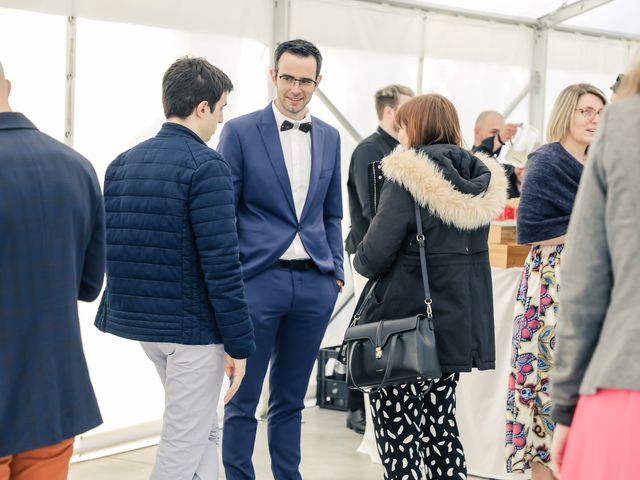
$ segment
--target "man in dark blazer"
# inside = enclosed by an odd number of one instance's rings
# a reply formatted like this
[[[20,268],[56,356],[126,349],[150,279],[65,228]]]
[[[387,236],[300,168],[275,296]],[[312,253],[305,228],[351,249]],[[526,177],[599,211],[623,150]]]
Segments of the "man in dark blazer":
[[[103,199],[95,172],[89,161],[68,147],[42,133],[21,113],[12,112],[8,102],[10,87],[0,64],[0,478],[39,480],[66,480],[75,436],[99,425],[102,421],[90,379],[83,351],[78,318],[77,301],[94,301],[102,288],[105,260]]]
[[[226,406],[223,441],[223,459],[227,480],[255,479],[252,457],[257,423],[255,413],[267,367],[271,360],[268,432],[272,471],[275,479],[299,479],[301,412],[310,374],[323,336],[344,278],[341,227],[342,212],[339,133],[335,129],[309,114],[306,107],[321,79],[321,54],[313,44],[303,40],[292,40],[280,44],[275,52],[275,63],[270,75],[277,92],[276,99],[264,109],[229,121],[224,127],[218,147],[230,167],[234,181],[241,260],[249,309],[256,333],[256,353],[248,359],[246,377],[237,394]]]

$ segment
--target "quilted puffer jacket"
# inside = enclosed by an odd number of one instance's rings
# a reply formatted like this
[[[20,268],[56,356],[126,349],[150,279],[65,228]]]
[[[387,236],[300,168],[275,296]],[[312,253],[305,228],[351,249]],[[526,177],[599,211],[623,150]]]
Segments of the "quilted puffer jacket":
[[[165,123],[156,136],[121,154],[108,167],[104,184],[107,233],[107,285],[96,319],[96,325],[100,330],[133,340],[198,345],[223,343],[226,352],[234,358],[245,358],[255,351],[254,335],[244,294],[236,229],[233,188],[228,167],[220,155],[208,147],[193,131],[174,123]]]

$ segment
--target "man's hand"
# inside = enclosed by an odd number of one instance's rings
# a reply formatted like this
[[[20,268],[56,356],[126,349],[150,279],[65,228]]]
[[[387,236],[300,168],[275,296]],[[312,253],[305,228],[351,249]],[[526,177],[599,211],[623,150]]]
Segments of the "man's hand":
[[[493,151],[494,155],[498,152],[503,145],[514,138],[517,132],[518,128],[522,126],[522,123],[507,123],[495,134],[494,138],[493,147]]]
[[[339,290],[339,292],[342,292],[344,285],[344,281],[340,280],[341,279],[336,279],[336,282],[338,286]]]
[[[506,143],[514,138],[516,134],[519,127],[522,127],[523,123],[508,123],[499,131],[499,135],[502,141]]]
[[[246,359],[235,359],[225,354],[225,373],[230,378],[231,384],[224,398],[224,403],[227,404],[238,390],[245,374],[246,368]]]
[[[557,480],[561,480],[560,474],[568,436],[569,435],[570,427],[565,425],[556,424],[553,434],[551,453],[552,469]]]

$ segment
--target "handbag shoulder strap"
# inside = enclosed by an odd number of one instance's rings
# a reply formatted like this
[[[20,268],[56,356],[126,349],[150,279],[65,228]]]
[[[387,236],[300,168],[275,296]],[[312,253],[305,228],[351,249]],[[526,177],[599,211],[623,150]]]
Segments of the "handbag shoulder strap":
[[[417,234],[416,238],[418,242],[419,248],[421,271],[424,293],[424,300],[427,318],[432,319],[432,301],[430,293],[426,260],[425,245],[425,237],[423,232],[420,208],[416,202],[414,204],[417,228]],[[355,313],[348,327],[352,327],[358,324],[362,314],[372,298],[379,280],[379,276],[371,286],[364,299]],[[342,345],[339,351],[339,358],[346,359],[346,341],[343,341]]]
[[[423,232],[420,208],[416,202],[414,205],[417,228],[417,234],[416,238],[418,242],[420,256],[421,272],[424,294],[424,304],[425,302],[427,316],[430,318],[432,317],[431,299],[425,249],[425,237]],[[356,325],[365,309],[371,300],[379,280],[379,277],[371,286],[364,299],[355,313],[350,326]]]
[[[416,238],[418,242],[420,258],[422,279],[424,292],[424,300],[426,308],[427,317],[432,319],[432,299],[431,299],[426,259],[425,244],[425,237],[423,232],[420,208],[416,202],[414,202],[414,206],[417,226],[417,234]]]

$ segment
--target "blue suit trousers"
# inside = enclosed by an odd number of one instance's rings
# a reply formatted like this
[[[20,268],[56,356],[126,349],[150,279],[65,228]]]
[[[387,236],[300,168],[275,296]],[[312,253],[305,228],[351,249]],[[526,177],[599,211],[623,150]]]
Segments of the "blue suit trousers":
[[[246,295],[255,332],[256,352],[247,360],[247,372],[239,390],[225,408],[222,453],[227,480],[241,480],[256,479],[252,461],[257,423],[255,415],[267,369],[271,361],[268,418],[268,438],[272,472],[275,480],[299,480],[301,423],[301,412],[304,407],[304,399],[312,369],[338,294],[338,288],[334,274],[323,274],[317,270],[299,271],[272,267],[245,281]]]

